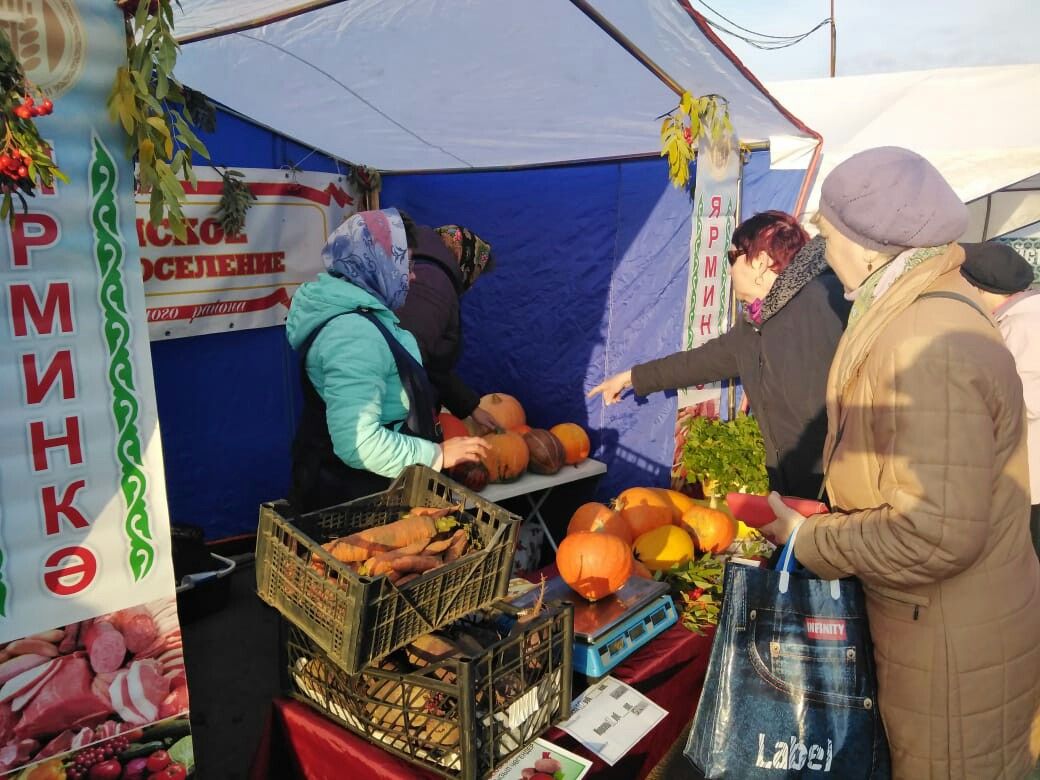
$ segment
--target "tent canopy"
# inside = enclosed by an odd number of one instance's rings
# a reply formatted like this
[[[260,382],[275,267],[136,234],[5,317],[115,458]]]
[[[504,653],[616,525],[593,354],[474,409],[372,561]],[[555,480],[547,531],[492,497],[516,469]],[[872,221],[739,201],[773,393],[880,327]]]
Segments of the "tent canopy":
[[[572,0],[528,0],[520,4],[471,0],[360,0],[304,3],[273,0],[182,0],[174,23],[183,45],[176,72],[182,81],[256,121],[335,156],[390,171],[478,169],[636,156],[659,151],[658,117],[677,105],[677,96],[657,75],[600,27],[589,14],[598,14],[676,83],[698,95],[717,93],[729,100],[735,130],[745,142],[815,135],[769,96],[684,0]]]
[[[816,210],[821,183],[829,171],[855,153],[876,146],[899,145],[921,153],[941,171],[964,201],[971,204],[973,223],[965,239],[978,240],[993,237],[1040,219],[1040,198],[1021,187],[1011,196],[1007,191],[1040,171],[1040,65],[1029,65],[933,70],[771,83],[768,89],[788,108],[822,134],[825,140],[819,172],[806,206],[806,214]],[[805,159],[793,156],[792,167],[805,168]],[[1002,193],[990,201],[986,220],[987,200],[992,193]]]

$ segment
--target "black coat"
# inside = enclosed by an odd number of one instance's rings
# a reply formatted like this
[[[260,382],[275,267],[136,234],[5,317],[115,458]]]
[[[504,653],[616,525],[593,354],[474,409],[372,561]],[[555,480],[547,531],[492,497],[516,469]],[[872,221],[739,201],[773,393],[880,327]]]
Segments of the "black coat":
[[[462,338],[459,297],[463,289],[461,275],[455,257],[432,228],[421,226],[417,228],[418,245],[414,253],[414,267],[415,279],[411,282],[405,303],[396,313],[402,326],[415,336],[422,355],[422,362],[441,403],[453,414],[461,419],[469,416],[479,403],[480,398],[454,371],[462,350]]]
[[[827,377],[833,356],[844,329],[851,304],[844,297],[842,285],[829,269],[810,280],[757,329],[742,317],[732,329],[699,347],[636,366],[632,371],[633,388],[640,397],[661,390],[681,388],[739,377],[762,432],[766,450],[766,464],[771,488],[785,495],[816,498],[822,481],[822,455],[827,429],[825,402]]]

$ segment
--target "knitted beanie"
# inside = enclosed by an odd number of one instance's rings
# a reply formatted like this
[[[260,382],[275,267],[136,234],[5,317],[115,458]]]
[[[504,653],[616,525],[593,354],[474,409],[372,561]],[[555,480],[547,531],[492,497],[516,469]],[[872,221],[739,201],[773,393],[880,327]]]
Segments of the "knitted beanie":
[[[967,230],[968,209],[936,168],[920,155],[901,147],[879,147],[855,154],[837,166],[823,181],[819,211],[839,232],[863,247],[880,251],[896,250],[902,247],[926,247],[943,245],[958,239]]]

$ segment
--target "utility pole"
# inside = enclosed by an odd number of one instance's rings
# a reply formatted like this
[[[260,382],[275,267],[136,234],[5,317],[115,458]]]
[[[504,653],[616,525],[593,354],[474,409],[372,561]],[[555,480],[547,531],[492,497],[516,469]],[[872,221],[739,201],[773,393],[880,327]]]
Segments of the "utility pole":
[[[830,0],[830,77],[834,79],[836,71],[836,28],[835,19],[834,0]]]

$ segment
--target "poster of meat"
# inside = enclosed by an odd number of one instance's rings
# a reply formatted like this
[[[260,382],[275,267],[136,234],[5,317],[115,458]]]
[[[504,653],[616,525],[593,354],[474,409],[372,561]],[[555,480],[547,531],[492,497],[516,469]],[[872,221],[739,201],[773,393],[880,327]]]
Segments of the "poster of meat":
[[[68,780],[76,780],[78,762],[82,768],[81,748],[96,747],[87,757],[104,754],[104,743],[123,737],[110,746],[112,754],[105,760],[116,760],[143,744],[154,743],[154,739],[144,740],[143,726],[188,714],[188,693],[175,598],[171,597],[49,630],[4,644],[0,650],[0,771],[57,757],[51,764],[62,767]]]
[[[0,365],[0,503],[0,776],[31,780],[150,776],[156,772],[116,773],[114,764],[95,771],[94,763],[130,761],[147,748],[163,753],[151,763],[177,764],[167,775],[193,772],[187,691],[177,613],[169,525],[141,273],[134,220],[133,171],[125,156],[126,138],[104,109],[117,68],[127,60],[122,12],[112,0],[25,0],[0,5],[0,25],[31,80],[53,101],[54,113],[34,120],[69,182],[35,194],[11,224],[0,222]]]

